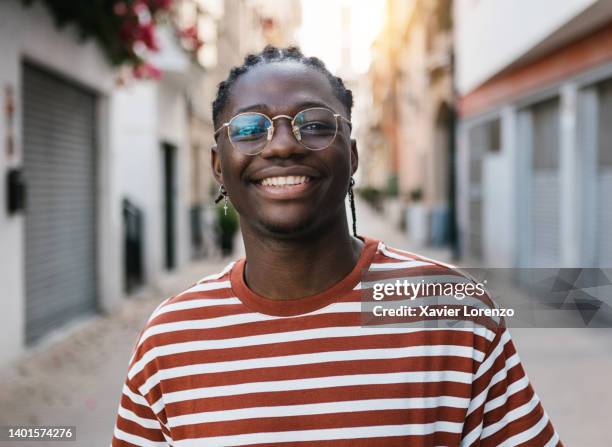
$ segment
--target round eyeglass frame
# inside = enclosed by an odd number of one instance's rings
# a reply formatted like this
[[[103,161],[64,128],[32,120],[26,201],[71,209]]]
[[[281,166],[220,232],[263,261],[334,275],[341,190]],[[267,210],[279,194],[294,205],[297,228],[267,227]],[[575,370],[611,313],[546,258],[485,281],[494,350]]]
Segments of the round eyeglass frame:
[[[338,133],[339,127],[338,122],[338,118],[345,121],[351,128],[352,125],[351,121],[330,109],[325,107],[310,107],[296,113],[293,117],[281,114],[271,118],[266,114],[259,112],[245,112],[237,114],[213,132],[216,135],[225,128],[227,128],[227,136],[230,143],[235,150],[243,154],[254,156],[259,154],[267,148],[274,135],[275,128],[274,121],[279,118],[285,118],[290,120],[292,132],[295,139],[305,148],[312,151],[318,151],[326,149],[332,145]],[[325,110],[330,112],[333,116],[336,123],[336,127],[334,135],[330,140],[329,144],[321,148],[314,149],[307,146],[301,141],[301,136],[298,128],[294,122],[296,117],[302,113],[311,110]],[[262,149],[252,153],[248,153],[238,149],[232,140],[229,131],[232,121],[243,115],[259,115],[264,117],[272,123],[267,130],[267,140]]]

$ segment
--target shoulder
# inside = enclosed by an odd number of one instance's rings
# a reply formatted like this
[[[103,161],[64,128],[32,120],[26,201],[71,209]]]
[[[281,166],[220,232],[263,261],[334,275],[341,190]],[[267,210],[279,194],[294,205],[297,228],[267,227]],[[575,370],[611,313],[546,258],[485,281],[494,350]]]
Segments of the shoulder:
[[[235,312],[236,307],[241,304],[232,291],[230,279],[231,270],[237,261],[232,261],[217,273],[202,278],[183,291],[166,299],[155,308],[144,325],[137,340],[130,363],[134,363],[147,352],[154,348],[164,345],[170,345],[182,342],[183,333],[190,330],[197,329],[194,322],[212,319]]]
[[[392,302],[397,299],[398,305],[405,304],[416,308],[419,313],[423,307],[429,311],[424,318],[432,318],[438,322],[437,327],[447,326],[451,328],[463,327],[467,334],[484,335],[487,346],[505,327],[504,317],[499,315],[498,308],[486,286],[488,281],[480,281],[463,268],[444,261],[437,260],[406,250],[388,246],[379,240],[377,251],[368,270],[363,277],[363,286],[376,292],[376,301],[387,298]]]
[[[195,309],[208,304],[212,305],[224,303],[226,296],[231,293],[230,272],[237,261],[232,261],[217,273],[206,276],[202,278],[183,291],[163,301],[153,312],[148,320],[147,325],[152,325],[163,323],[164,319],[163,315],[184,310]]]
[[[443,261],[433,259],[414,252],[390,246],[382,241],[376,241],[377,245],[377,249],[371,265],[371,270],[403,270],[416,269],[417,272],[429,271],[434,271],[450,273],[457,272],[464,274],[457,266]]]
[[[444,261],[437,260],[409,251],[388,246],[383,242],[379,240],[377,252],[370,267],[370,273],[379,272],[383,273],[380,277],[384,279],[384,272],[390,278],[416,277],[428,283],[459,284],[466,284],[479,285],[473,292],[469,287],[470,297],[474,298],[476,303],[492,308],[496,306],[485,286],[487,281],[481,282],[470,273],[466,269]],[[453,296],[464,304],[470,304],[469,300],[465,300],[465,295]],[[442,289],[457,292],[457,287]],[[440,288],[431,289],[439,292]]]

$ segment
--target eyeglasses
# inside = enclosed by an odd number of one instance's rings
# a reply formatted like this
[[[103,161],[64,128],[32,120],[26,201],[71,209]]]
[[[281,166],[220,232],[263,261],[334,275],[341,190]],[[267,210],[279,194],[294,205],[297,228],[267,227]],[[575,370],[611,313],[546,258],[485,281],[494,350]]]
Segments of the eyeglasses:
[[[352,125],[349,120],[327,108],[321,107],[316,107],[303,110],[296,114],[293,118],[287,115],[278,115],[271,118],[262,113],[254,112],[241,113],[233,117],[229,122],[225,123],[214,132],[215,135],[227,127],[228,137],[233,147],[240,152],[249,155],[256,155],[262,152],[273,138],[275,128],[274,121],[280,118],[285,118],[291,121],[291,129],[294,136],[301,145],[310,150],[316,151],[325,149],[333,143],[338,131],[338,118]]]

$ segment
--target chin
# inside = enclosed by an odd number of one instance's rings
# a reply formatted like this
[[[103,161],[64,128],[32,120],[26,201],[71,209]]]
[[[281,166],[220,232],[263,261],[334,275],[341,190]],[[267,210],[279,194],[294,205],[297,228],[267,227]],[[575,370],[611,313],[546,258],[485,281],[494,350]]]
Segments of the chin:
[[[292,221],[283,221],[276,219],[262,219],[260,224],[267,233],[281,237],[298,236],[303,236],[315,230],[315,216],[309,217],[311,218]]]

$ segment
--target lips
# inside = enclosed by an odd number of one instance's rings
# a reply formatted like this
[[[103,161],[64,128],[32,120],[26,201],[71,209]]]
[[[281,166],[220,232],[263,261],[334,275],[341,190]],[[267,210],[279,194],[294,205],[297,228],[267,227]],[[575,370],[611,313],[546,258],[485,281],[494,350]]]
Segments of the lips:
[[[256,190],[268,199],[283,200],[297,199],[305,196],[315,189],[321,174],[316,169],[305,166],[298,166],[282,167],[274,166],[258,170],[250,176],[250,181],[256,186]]]

